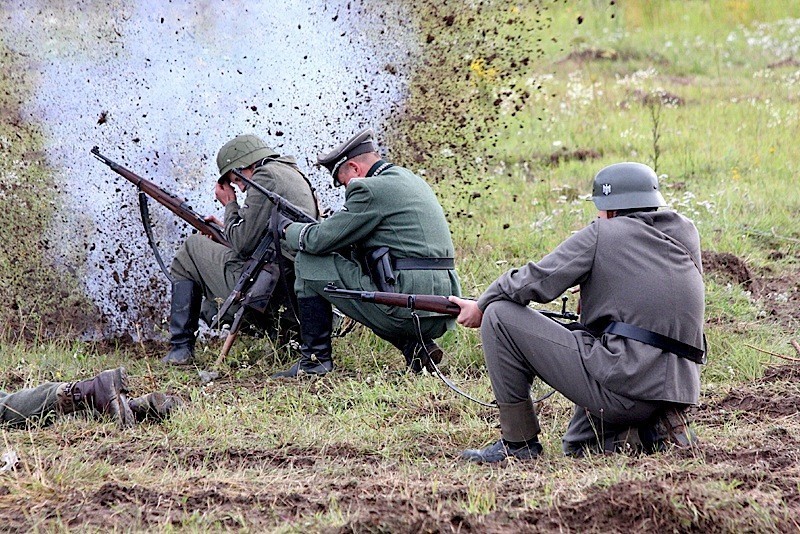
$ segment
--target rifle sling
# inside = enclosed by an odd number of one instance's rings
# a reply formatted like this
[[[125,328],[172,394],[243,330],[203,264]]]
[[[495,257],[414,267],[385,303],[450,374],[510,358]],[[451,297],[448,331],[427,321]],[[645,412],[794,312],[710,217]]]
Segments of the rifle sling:
[[[425,352],[433,374],[439,378],[444,384],[456,393],[484,407],[497,408],[497,403],[496,399],[489,402],[480,400],[459,388],[454,382],[444,375],[432,358],[430,353],[427,348],[421,327],[420,316],[414,311],[412,311],[412,317],[415,326],[417,337],[417,341]],[[540,403],[554,394],[556,390],[552,390],[538,398],[531,400],[535,404]]]
[[[173,280],[157,248],[152,231],[152,227],[149,215],[149,211],[147,195],[140,188],[139,193],[139,201],[140,213],[143,225],[148,242],[154,254],[156,260],[161,270],[171,283]]]

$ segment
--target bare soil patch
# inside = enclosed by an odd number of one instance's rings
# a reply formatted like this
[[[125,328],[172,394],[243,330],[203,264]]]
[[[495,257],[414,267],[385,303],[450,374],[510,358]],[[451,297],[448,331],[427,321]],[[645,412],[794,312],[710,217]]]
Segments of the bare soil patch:
[[[709,251],[702,251],[702,260],[703,268],[706,273],[711,273],[722,277],[732,283],[742,285],[748,290],[752,290],[752,287],[755,282],[755,278],[746,263],[741,259],[733,254],[725,252],[720,253]]]
[[[762,377],[751,384],[739,386],[728,392],[722,399],[706,404],[702,404],[694,410],[695,418],[706,424],[721,424],[734,418],[741,418],[754,422],[774,422],[782,418],[795,416],[800,419],[800,364],[767,367]]]
[[[800,271],[794,270],[775,276],[768,270],[758,272],[750,268],[744,260],[730,253],[722,252],[703,251],[702,258],[704,271],[709,274],[729,283],[740,285],[746,290],[751,292],[754,298],[758,299],[768,318],[787,328],[796,328],[800,321]]]
[[[155,469],[204,469],[215,470],[220,469],[232,471],[249,469],[262,470],[276,467],[289,469],[315,466],[318,462],[327,463],[349,463],[373,465],[382,461],[379,455],[358,449],[350,444],[338,443],[319,448],[306,448],[289,445],[272,449],[234,447],[221,449],[210,443],[208,448],[158,445],[154,446],[130,442],[99,447],[97,457],[106,461],[113,465],[136,465],[145,457],[149,458]]]

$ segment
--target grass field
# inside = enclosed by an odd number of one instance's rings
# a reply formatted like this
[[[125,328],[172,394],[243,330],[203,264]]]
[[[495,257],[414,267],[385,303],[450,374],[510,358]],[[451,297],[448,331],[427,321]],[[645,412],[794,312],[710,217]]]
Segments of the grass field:
[[[564,2],[408,2],[420,30],[420,57],[404,114],[391,122],[392,158],[423,174],[435,188],[450,218],[464,293],[475,296],[507,268],[540,257],[595,216],[587,196],[594,173],[611,162],[638,161],[657,167],[669,205],[694,219],[701,233],[706,275],[709,363],[703,368],[701,404],[692,412],[702,445],[691,453],[676,451],[643,457],[610,454],[577,461],[562,457],[559,443],[572,409],[558,394],[539,405],[545,455],[541,460],[498,467],[467,465],[458,460],[459,451],[498,439],[496,412],[458,397],[434,377],[405,375],[401,354],[361,328],[334,342],[337,372],[318,380],[275,382],[267,377],[294,357],[260,339],[242,338],[216,381],[202,385],[195,371],[167,369],[158,360],[166,348],[160,343],[80,342],[76,336],[48,334],[79,312],[92,309],[56,269],[44,268],[41,239],[55,200],[39,193],[49,179],[38,126],[23,121],[17,109],[37,80],[25,58],[1,48],[0,105],[0,226],[5,247],[0,253],[3,295],[0,388],[4,392],[50,380],[65,381],[124,364],[137,394],[156,388],[177,392],[188,405],[168,421],[120,431],[111,423],[69,416],[48,427],[0,431],[0,450],[13,449],[21,457],[15,471],[0,473],[0,531],[122,531],[225,530],[299,532],[721,531],[800,531],[800,351],[792,347],[800,320],[800,200],[795,142],[800,131],[800,4],[778,0],[572,0]],[[444,336],[448,375],[475,396],[491,399],[477,332],[459,329]],[[217,358],[219,339],[199,346],[200,368]],[[29,224],[18,224],[20,205],[24,206]]]

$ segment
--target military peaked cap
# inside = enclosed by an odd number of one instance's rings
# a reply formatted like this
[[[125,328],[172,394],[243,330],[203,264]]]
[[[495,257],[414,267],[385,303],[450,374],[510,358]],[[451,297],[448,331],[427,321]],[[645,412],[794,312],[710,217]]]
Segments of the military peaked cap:
[[[335,186],[341,185],[336,181],[336,175],[340,166],[348,160],[359,155],[371,152],[377,152],[377,147],[374,141],[374,131],[370,128],[366,128],[328,153],[320,154],[317,159],[317,165],[325,166],[331,173]]]

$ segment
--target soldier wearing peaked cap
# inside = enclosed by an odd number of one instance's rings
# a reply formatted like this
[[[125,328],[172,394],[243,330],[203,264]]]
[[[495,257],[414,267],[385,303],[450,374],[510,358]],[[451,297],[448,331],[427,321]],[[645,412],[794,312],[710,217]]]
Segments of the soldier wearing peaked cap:
[[[454,264],[454,247],[444,212],[428,184],[409,170],[381,159],[371,129],[365,129],[333,150],[318,157],[318,164],[330,170],[335,186],[345,186],[345,203],[341,210],[320,222],[308,224],[284,222],[284,243],[297,252],[295,266],[296,284],[301,326],[301,359],[288,370],[278,373],[275,377],[295,377],[302,374],[325,374],[333,369],[331,342],[331,305],[323,290],[330,282],[343,289],[366,291],[386,291],[421,294],[460,295],[460,287]],[[415,372],[421,372],[427,352],[435,359],[441,359],[441,351],[433,340],[455,325],[453,319],[426,312],[418,312],[426,351],[418,341],[410,310],[351,300],[336,299],[335,304],[343,313],[365,325],[401,350],[410,369]],[[355,258],[340,252],[355,245],[357,253]]]
[[[654,170],[640,163],[619,163],[602,169],[595,177],[592,197],[600,215],[595,221],[566,240],[541,260],[509,271],[493,282],[476,302],[450,297],[462,307],[458,322],[468,327],[480,327],[486,363],[498,406],[502,439],[483,449],[464,450],[463,458],[478,462],[501,462],[507,458],[530,459],[541,454],[539,422],[530,395],[532,380],[539,378],[575,403],[574,415],[562,441],[565,454],[581,455],[588,451],[636,450],[650,452],[672,445],[691,446],[695,439],[685,416],[685,409],[699,400],[700,364],[705,362],[704,323],[704,290],[698,231],[690,220],[673,211],[657,209],[665,205]],[[568,329],[526,306],[529,302],[549,302],[577,283],[581,289],[581,322]]]
[[[195,333],[198,327],[202,304],[202,316],[208,320],[215,315],[219,302],[224,301],[233,289],[251,255],[269,226],[273,204],[264,194],[255,189],[251,190],[231,171],[236,169],[249,179],[284,198],[307,213],[317,217],[319,213],[311,185],[299,169],[293,157],[279,155],[255,135],[239,135],[227,143],[219,150],[217,161],[220,177],[215,189],[215,197],[225,208],[224,224],[212,217],[208,218],[224,228],[224,233],[232,248],[214,242],[198,234],[191,235],[177,253],[169,269],[173,278],[170,322],[171,350],[163,361],[177,366],[191,363],[194,355]],[[271,298],[271,320],[283,322],[282,329],[292,322],[294,276],[291,267],[292,253],[284,248],[284,255],[289,265],[281,270],[281,277]],[[233,184],[246,194],[243,203],[239,204]],[[279,315],[280,306],[284,304],[285,313]],[[229,314],[235,313],[237,309],[230,309]]]

